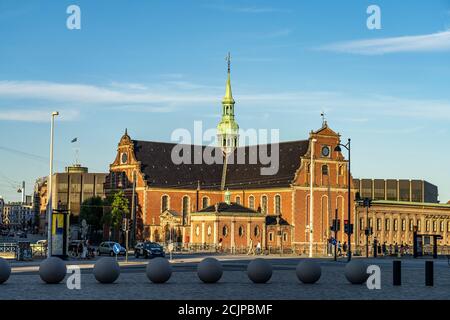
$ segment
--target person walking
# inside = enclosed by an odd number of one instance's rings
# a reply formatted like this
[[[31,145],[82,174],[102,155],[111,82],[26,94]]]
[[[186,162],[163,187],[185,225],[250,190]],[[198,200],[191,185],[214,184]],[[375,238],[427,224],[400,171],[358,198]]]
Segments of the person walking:
[[[338,255],[341,256],[342,254],[342,248],[340,240],[338,243],[338,248],[337,246],[338,250]]]
[[[258,242],[256,246],[256,254],[259,255],[261,254],[261,244],[258,240]]]
[[[347,249],[347,244],[345,241],[342,247],[344,255],[346,255]]]

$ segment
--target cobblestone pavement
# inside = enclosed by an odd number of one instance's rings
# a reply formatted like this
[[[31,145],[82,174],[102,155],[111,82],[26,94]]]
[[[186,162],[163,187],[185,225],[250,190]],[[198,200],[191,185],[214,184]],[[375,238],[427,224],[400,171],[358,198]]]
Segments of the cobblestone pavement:
[[[150,282],[145,275],[145,260],[126,266],[121,266],[121,275],[115,284],[97,284],[90,268],[82,269],[82,288],[78,290],[69,290],[65,283],[54,285],[44,284],[36,271],[14,272],[6,283],[0,286],[0,299],[72,299],[76,300],[127,299],[180,299],[184,300],[211,299],[248,299],[252,300],[265,299],[422,299],[450,299],[450,268],[445,260],[435,260],[434,279],[435,286],[425,287],[424,260],[416,260],[408,259],[402,260],[402,286],[396,288],[392,284],[392,259],[365,260],[370,264],[378,264],[381,269],[381,290],[370,290],[364,285],[352,285],[348,283],[343,273],[346,261],[335,262],[323,259],[318,260],[322,268],[322,276],[318,283],[311,285],[301,284],[296,277],[295,268],[301,258],[285,258],[267,257],[274,267],[272,279],[266,284],[253,284],[246,275],[246,268],[249,261],[249,257],[240,257],[222,261],[225,270],[222,279],[217,284],[203,284],[196,275],[196,263],[202,258],[198,257],[189,262],[177,263],[173,265],[174,272],[168,283],[156,285]]]

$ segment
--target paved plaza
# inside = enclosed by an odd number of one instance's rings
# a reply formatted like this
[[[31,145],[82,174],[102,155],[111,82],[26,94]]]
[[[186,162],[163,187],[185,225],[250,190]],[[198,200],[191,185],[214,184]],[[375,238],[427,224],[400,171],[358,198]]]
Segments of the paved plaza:
[[[318,283],[311,285],[306,285],[299,282],[296,276],[295,269],[301,258],[283,257],[265,257],[273,266],[273,276],[267,284],[254,284],[247,277],[246,268],[250,259],[247,255],[234,257],[220,256],[224,269],[223,278],[216,284],[204,284],[198,278],[196,272],[197,264],[204,256],[193,256],[175,257],[173,265],[173,273],[171,279],[165,284],[153,284],[146,278],[145,267],[148,261],[131,259],[127,265],[121,259],[121,275],[115,284],[101,284],[96,281],[92,273],[93,260],[81,262],[81,290],[69,290],[65,282],[55,285],[44,284],[37,273],[39,262],[12,262],[13,272],[9,280],[0,287],[0,299],[73,299],[77,300],[126,299],[162,299],[166,300],[179,299],[186,300],[209,299],[249,299],[253,300],[272,299],[400,299],[450,299],[450,268],[446,259],[435,260],[435,279],[433,287],[425,287],[424,260],[402,259],[402,286],[396,287],[392,286],[392,259],[388,258],[365,260],[370,264],[378,264],[381,269],[381,290],[370,290],[364,285],[350,285],[344,275],[345,260],[337,262],[327,259],[317,259],[322,268],[322,276]],[[68,265],[80,263],[69,260]]]

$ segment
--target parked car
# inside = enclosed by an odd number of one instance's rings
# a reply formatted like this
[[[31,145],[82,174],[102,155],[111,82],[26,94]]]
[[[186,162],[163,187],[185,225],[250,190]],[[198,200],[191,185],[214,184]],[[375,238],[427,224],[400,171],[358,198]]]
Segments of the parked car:
[[[111,256],[114,256],[115,254],[113,248],[114,244],[116,244],[116,242],[110,241],[106,241],[99,244],[97,251],[97,255],[99,256],[103,254],[107,254]],[[126,250],[124,247],[120,246],[120,251],[119,255],[124,255],[126,254]]]
[[[138,258],[143,255],[144,258],[165,257],[165,253],[163,247],[160,245],[156,243],[152,242],[141,242],[136,244],[134,251],[135,253],[135,257]]]

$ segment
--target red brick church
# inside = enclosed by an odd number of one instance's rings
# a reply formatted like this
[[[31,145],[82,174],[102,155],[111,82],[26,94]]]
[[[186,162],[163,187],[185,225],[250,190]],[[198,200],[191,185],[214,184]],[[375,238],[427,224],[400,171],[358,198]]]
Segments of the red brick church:
[[[340,135],[332,130],[324,120],[321,129],[310,132],[307,139],[267,145],[268,150],[279,150],[278,171],[272,175],[261,175],[261,168],[266,167],[261,161],[251,162],[250,157],[258,152],[260,145],[239,147],[238,142],[238,127],[234,115],[234,101],[231,91],[230,73],[229,68],[225,96],[222,102],[222,119],[217,128],[219,145],[215,147],[184,146],[190,153],[183,155],[194,159],[196,153],[203,152],[229,157],[244,154],[246,162],[241,164],[236,161],[209,164],[204,161],[198,164],[174,163],[171,156],[175,143],[135,140],[125,131],[119,142],[115,159],[110,166],[110,173],[106,180],[105,190],[108,195],[121,188],[131,200],[133,187],[135,181],[137,239],[161,242],[172,241],[181,243],[185,246],[206,245],[220,246],[226,249],[243,249],[260,243],[263,248],[295,248],[303,251],[308,247],[310,234],[310,194],[312,189],[313,217],[312,226],[314,252],[322,253],[331,234],[330,227],[337,208],[340,221],[347,220],[347,197],[347,161],[335,148],[340,142]],[[354,221],[354,203],[350,203],[352,211]],[[344,243],[343,231],[338,238]],[[353,185],[351,199],[355,198]],[[311,188],[311,173],[313,180]]]

